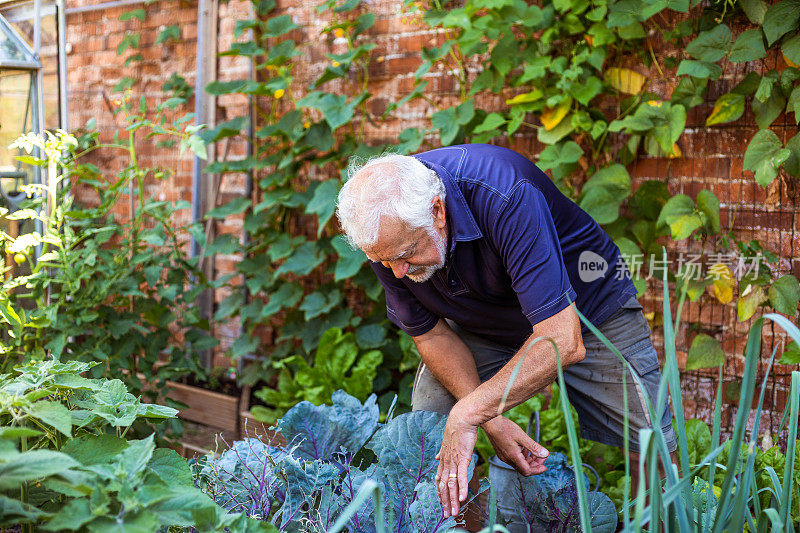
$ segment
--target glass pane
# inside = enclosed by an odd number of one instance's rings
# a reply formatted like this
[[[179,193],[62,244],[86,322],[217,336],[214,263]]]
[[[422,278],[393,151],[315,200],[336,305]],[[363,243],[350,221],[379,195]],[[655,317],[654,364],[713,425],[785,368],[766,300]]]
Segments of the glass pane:
[[[15,71],[0,71],[0,187],[5,194],[12,194],[18,192],[22,184],[32,182],[33,171],[32,166],[23,164],[15,159],[16,156],[24,155],[24,151],[19,149],[9,149],[9,145],[23,133],[31,130],[31,121],[32,111],[30,101],[30,96],[32,76],[29,72]]]
[[[35,63],[35,59],[25,50],[22,47],[12,34],[13,30],[1,16],[0,19],[0,61],[22,61],[30,63]]]
[[[44,129],[56,129],[60,127],[59,118],[58,87],[58,58],[57,17],[53,15],[44,15],[41,20],[41,42],[40,57],[43,67],[43,86],[42,90],[44,101]],[[10,23],[14,28],[29,45],[33,47],[33,32],[34,28],[33,19]]]

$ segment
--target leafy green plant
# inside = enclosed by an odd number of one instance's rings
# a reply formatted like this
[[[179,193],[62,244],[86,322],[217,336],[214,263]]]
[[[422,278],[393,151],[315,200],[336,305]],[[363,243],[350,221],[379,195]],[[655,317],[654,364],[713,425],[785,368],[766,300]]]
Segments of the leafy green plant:
[[[0,231],[0,240],[8,252],[25,257],[26,269],[3,278],[0,293],[0,323],[8,328],[0,349],[0,371],[20,362],[51,357],[62,360],[103,361],[89,371],[96,377],[109,374],[124,380],[135,393],[154,399],[165,396],[166,382],[192,373],[202,376],[204,371],[198,364],[198,351],[215,346],[218,342],[207,335],[209,324],[192,305],[207,285],[195,260],[187,257],[184,238],[192,228],[174,226],[173,219],[178,210],[190,207],[185,201],[174,204],[145,197],[144,179],[167,179],[169,171],[139,166],[136,151],[136,138],[178,140],[186,147],[205,150],[192,128],[181,119],[168,126],[164,118],[170,106],[162,105],[156,118],[147,119],[144,99],[135,109],[125,97],[118,108],[127,121],[127,138],[100,144],[92,123],[78,139],[64,132],[48,133],[42,138],[29,133],[15,143],[30,154],[36,147],[46,158],[20,157],[26,162],[48,168],[49,184],[29,186],[30,198],[14,213],[1,212],[9,220],[37,222],[44,229],[15,236]],[[106,178],[96,166],[86,161],[89,154],[99,149],[116,151],[128,158],[116,181]],[[70,191],[73,186],[91,188],[99,198],[97,207],[79,206]],[[112,211],[127,197],[135,208],[131,221],[117,222]]]
[[[257,420],[273,424],[290,408],[299,402],[305,400],[317,405],[327,402],[334,392],[339,389],[363,401],[371,394],[373,381],[383,360],[382,352],[376,350],[362,351],[356,341],[355,333],[344,333],[338,328],[330,328],[321,338],[311,366],[300,354],[275,361],[273,365],[280,370],[276,388],[264,388],[256,392],[256,396],[272,407],[255,406],[251,409]],[[290,368],[296,369],[293,373]]]
[[[167,419],[176,416],[176,409],[145,403],[128,392],[123,382],[117,379],[93,379],[81,376],[98,364],[73,361],[64,363],[50,359],[15,367],[11,374],[0,374],[0,526],[21,524],[24,531],[33,531],[34,526],[47,531],[107,531],[112,528],[153,531],[162,526],[198,526],[199,530],[216,531],[225,526],[243,531],[248,519],[241,516],[228,515],[194,486],[189,465],[174,450],[155,447],[153,434],[144,439],[128,441],[124,437],[137,419]],[[250,523],[258,530],[270,531],[268,527]]]

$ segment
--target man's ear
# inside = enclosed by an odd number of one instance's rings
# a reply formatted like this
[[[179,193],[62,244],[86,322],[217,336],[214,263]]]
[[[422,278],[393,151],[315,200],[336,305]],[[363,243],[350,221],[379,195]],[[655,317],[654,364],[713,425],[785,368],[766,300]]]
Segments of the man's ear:
[[[442,229],[446,227],[446,210],[444,201],[438,196],[435,196],[432,202],[433,218],[433,222],[434,226],[438,229]]]

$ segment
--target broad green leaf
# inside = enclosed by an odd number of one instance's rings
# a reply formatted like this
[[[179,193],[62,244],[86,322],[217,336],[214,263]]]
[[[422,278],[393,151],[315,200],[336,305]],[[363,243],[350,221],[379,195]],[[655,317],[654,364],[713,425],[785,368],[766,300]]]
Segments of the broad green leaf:
[[[691,60],[682,60],[678,67],[677,74],[679,76],[687,75],[695,78],[706,79],[710,79],[714,80],[720,77],[722,73],[722,68],[716,63]]]
[[[205,218],[223,219],[229,216],[242,213],[248,208],[250,207],[250,198],[238,197],[224,205],[216,207],[208,212]]]
[[[137,19],[141,21],[144,21],[146,17],[145,9],[141,8],[128,11],[121,14],[119,18],[120,21],[125,21],[133,19]]]
[[[783,43],[782,50],[784,57],[796,66],[796,65],[800,64],[800,34],[797,34]]]
[[[791,318],[795,316],[800,298],[800,284],[792,274],[788,274],[781,277],[772,284],[769,289],[769,297],[772,307],[777,311],[789,315]]]
[[[783,167],[789,174],[795,177],[800,177],[800,134],[797,134],[788,141],[785,147],[790,150],[791,154],[784,164]]]
[[[763,23],[764,17],[770,5],[763,0],[741,0],[741,6],[752,23],[760,25]]]
[[[696,59],[705,62],[712,63],[717,61],[727,54],[730,46],[731,34],[729,27],[724,24],[715,25],[712,29],[701,32],[692,42],[686,46],[686,52]]]
[[[765,187],[776,177],[780,166],[791,154],[790,150],[783,148],[780,140],[775,133],[770,130],[761,130],[755,134],[753,138],[750,142],[744,156],[743,169],[754,171],[756,180],[759,184]]]
[[[767,301],[768,297],[763,288],[751,283],[750,282],[740,296],[738,302],[738,317],[739,321],[745,321],[752,317],[759,305]]]
[[[68,437],[71,437],[72,423],[72,416],[70,412],[62,403],[55,401],[40,401],[33,404],[27,411],[28,415],[41,421],[53,427]]]
[[[22,437],[35,437],[43,434],[43,432],[38,430],[26,427],[11,427],[7,426],[5,427],[0,427],[0,439],[15,440]]]
[[[625,68],[608,68],[604,74],[604,78],[607,83],[617,91],[627,94],[636,94],[640,93],[646,82],[646,77],[638,72]]]
[[[124,471],[128,479],[132,479],[144,470],[153,455],[155,448],[154,439],[154,435],[152,434],[146,438],[139,440],[130,441],[128,447],[120,453],[117,460],[120,468]]]
[[[740,63],[757,60],[766,56],[766,53],[763,42],[762,32],[760,28],[756,28],[745,31],[738,36],[731,48],[729,59],[734,63]]]
[[[783,0],[770,6],[764,15],[763,24],[763,29],[769,46],[770,46],[789,31],[796,28],[800,19],[800,0]]]
[[[706,120],[706,126],[730,122],[734,121],[740,118],[744,112],[746,97],[736,93],[727,93],[719,98],[715,103],[712,112]]]
[[[91,521],[97,517],[90,508],[90,503],[88,498],[84,498],[71,500],[57,512],[50,521],[41,528],[48,531],[77,531],[85,524]]]
[[[431,116],[431,123],[433,127],[439,130],[440,134],[440,140],[443,146],[447,146],[453,143],[460,130],[460,125],[457,120],[456,115],[456,109],[453,107],[438,111]]]
[[[546,145],[555,144],[571,133],[575,129],[572,124],[571,117],[567,117],[562,121],[552,130],[546,130],[543,126],[537,128],[537,137],[539,141]]]
[[[473,133],[478,133],[489,132],[498,128],[506,123],[506,119],[498,113],[491,113],[487,115],[483,122],[474,129]]]
[[[316,242],[306,242],[297,248],[276,271],[277,276],[287,273],[293,273],[302,276],[308,275],[312,270],[322,263],[325,257]]]
[[[687,356],[685,370],[691,370],[720,367],[725,361],[725,354],[718,340],[708,335],[700,333],[695,337],[689,350]]]
[[[74,459],[63,453],[50,450],[39,449],[15,454],[10,457],[0,459],[0,490],[17,489],[22,482],[46,478],[52,475],[61,473],[79,465]]]
[[[772,90],[770,96],[764,103],[756,98],[752,99],[751,106],[755,115],[755,120],[760,129],[765,129],[769,127],[786,108],[786,99],[780,90]]]
[[[683,194],[678,194],[669,199],[662,209],[657,222],[658,226],[665,225],[669,226],[672,234],[673,239],[678,240],[684,239],[690,236],[692,232],[702,226],[703,220],[695,209],[695,205],[691,198]]]
[[[294,283],[284,283],[276,291],[269,294],[268,302],[262,309],[260,317],[262,320],[270,317],[285,307],[292,307],[297,304],[302,296],[303,292],[302,288],[298,285]]]
[[[339,257],[337,261],[334,273],[334,280],[337,282],[354,276],[359,271],[366,260],[366,257],[361,249],[353,249],[342,235],[337,235],[332,241],[332,245]]]
[[[719,201],[715,195],[709,190],[703,189],[698,194],[696,200],[697,208],[705,217],[705,224],[708,228],[710,233],[720,233],[720,221],[719,210],[720,206]]]
[[[338,180],[334,179],[330,179],[323,182],[319,182],[315,188],[314,193],[305,210],[307,214],[315,213],[318,217],[318,222],[317,237],[321,235],[335,210],[339,186]]]
[[[305,320],[309,320],[328,312],[342,301],[342,293],[337,289],[329,291],[316,291],[308,294],[298,308],[303,311]]]
[[[181,33],[180,26],[176,25],[171,25],[162,30],[159,34],[154,44],[158,45],[171,40],[179,41],[181,37]]]
[[[782,357],[776,363],[781,364],[791,365],[800,364],[800,346],[798,346],[797,342],[793,340],[786,344],[786,349],[782,355]]]
[[[148,464],[148,471],[155,473],[164,483],[172,489],[180,487],[193,487],[193,479],[191,470],[185,459],[172,449],[160,448],[154,450],[151,458]]]

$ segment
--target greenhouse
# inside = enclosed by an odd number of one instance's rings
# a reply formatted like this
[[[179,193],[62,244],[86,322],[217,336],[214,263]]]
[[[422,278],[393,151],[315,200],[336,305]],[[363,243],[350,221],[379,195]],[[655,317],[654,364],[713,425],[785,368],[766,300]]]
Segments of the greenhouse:
[[[0,532],[65,531],[196,532],[681,532],[800,532],[800,281],[800,1],[796,0],[228,0],[0,0]]]

